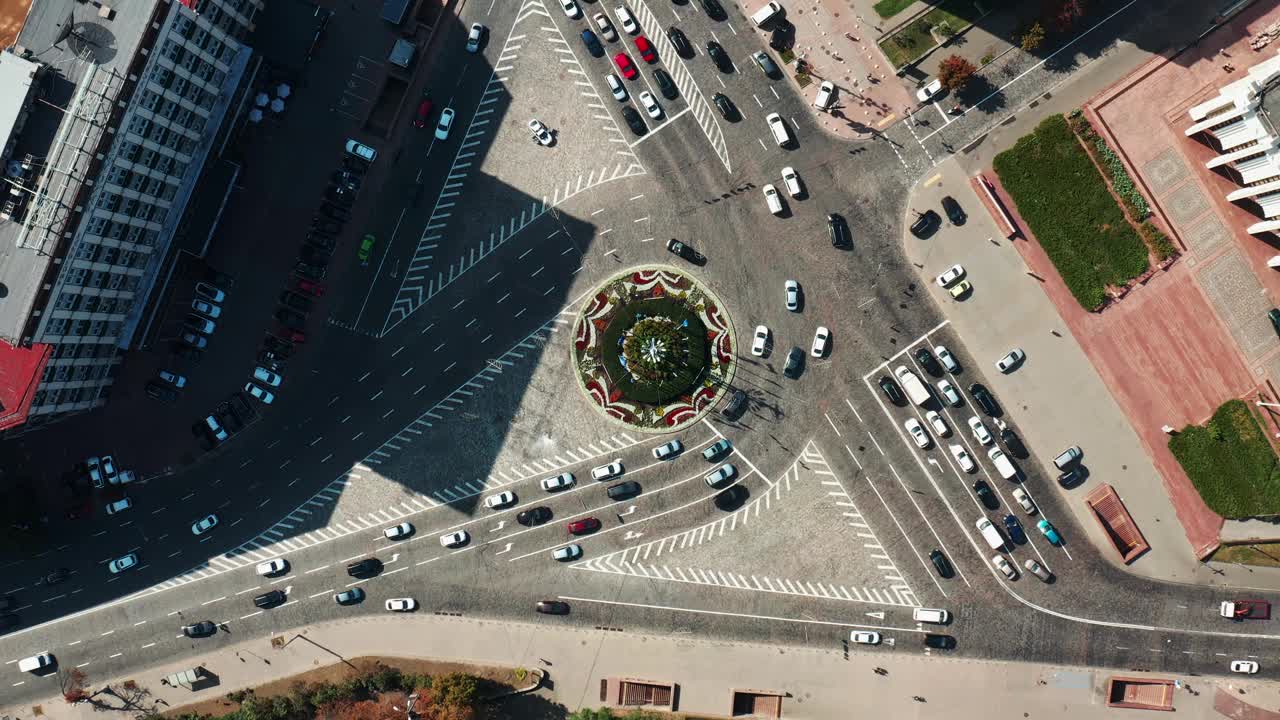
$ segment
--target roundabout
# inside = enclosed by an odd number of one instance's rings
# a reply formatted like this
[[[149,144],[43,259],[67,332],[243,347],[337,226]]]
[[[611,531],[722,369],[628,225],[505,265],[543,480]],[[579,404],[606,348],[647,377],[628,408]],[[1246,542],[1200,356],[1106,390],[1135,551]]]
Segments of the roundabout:
[[[590,296],[574,324],[572,352],[578,383],[594,407],[615,423],[645,432],[660,433],[678,430],[702,418],[727,391],[736,367],[732,323],[719,299],[686,274],[666,266],[649,266],[629,270],[604,281]]]

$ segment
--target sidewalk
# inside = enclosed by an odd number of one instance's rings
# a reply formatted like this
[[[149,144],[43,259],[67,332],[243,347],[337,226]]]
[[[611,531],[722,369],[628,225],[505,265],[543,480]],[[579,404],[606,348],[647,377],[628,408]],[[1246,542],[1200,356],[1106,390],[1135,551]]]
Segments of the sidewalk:
[[[951,720],[985,720],[994,706],[1004,710],[1002,717],[1066,718],[1085,720],[1131,716],[1129,711],[1107,709],[1102,701],[1109,671],[954,659],[884,649],[845,653],[834,635],[827,649],[793,649],[569,628],[553,624],[514,624],[428,615],[382,616],[323,624],[304,630],[305,640],[291,631],[281,635],[288,641],[283,649],[274,649],[267,638],[240,643],[130,676],[172,710],[194,701],[214,698],[351,658],[374,655],[468,662],[475,665],[540,667],[550,675],[539,694],[569,710],[600,706],[600,681],[613,676],[679,683],[678,711],[728,717],[732,688],[781,693],[783,718],[947,718]],[[1215,718],[1213,680],[1181,677],[1199,692],[1179,692],[1175,698],[1176,711],[1192,718]],[[199,665],[220,679],[220,685],[197,692],[160,685],[162,676]],[[1235,699],[1274,704],[1280,695],[1274,683],[1220,683]],[[82,720],[104,717],[87,705],[69,706],[58,696],[40,703],[45,719]],[[34,717],[31,704],[0,709],[16,719]],[[91,672],[87,686],[92,691],[130,678],[97,678]],[[888,670],[884,676],[872,672],[876,666]]]

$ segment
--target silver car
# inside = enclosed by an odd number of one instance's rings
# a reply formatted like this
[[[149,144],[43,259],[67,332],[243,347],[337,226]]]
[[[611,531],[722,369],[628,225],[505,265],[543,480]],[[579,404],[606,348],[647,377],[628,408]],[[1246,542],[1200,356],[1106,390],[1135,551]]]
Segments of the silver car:
[[[704,480],[708,486],[715,488],[736,476],[737,472],[736,467],[730,463],[726,463],[704,477]]]
[[[582,550],[579,544],[571,544],[569,545],[555,549],[552,554],[553,559],[564,562],[571,561],[581,557]]]
[[[655,458],[661,460],[670,459],[683,451],[683,444],[678,440],[672,440],[653,449],[652,453]]]
[[[554,492],[565,489],[575,484],[575,476],[571,472],[567,472],[556,476],[549,477],[542,479],[540,483],[542,488],[549,492]]]
[[[592,478],[597,481],[607,480],[621,475],[624,471],[621,459],[617,459],[605,465],[599,466],[591,471]]]
[[[413,533],[414,529],[412,524],[406,522],[384,529],[384,537],[391,540],[395,540],[407,537]]]

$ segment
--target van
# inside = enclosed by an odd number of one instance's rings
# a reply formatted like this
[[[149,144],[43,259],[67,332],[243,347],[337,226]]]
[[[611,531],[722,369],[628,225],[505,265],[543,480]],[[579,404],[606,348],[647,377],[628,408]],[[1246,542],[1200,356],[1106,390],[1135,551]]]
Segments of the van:
[[[987,518],[983,517],[977,520],[976,526],[982,536],[992,550],[1002,550],[1004,547],[1004,540],[998,529]]]
[[[217,420],[214,415],[208,415],[204,420],[204,424],[207,430],[217,442],[222,442],[228,439],[228,433]]]
[[[129,498],[124,498],[106,505],[105,511],[107,515],[113,515],[131,508],[133,504]]]
[[[265,609],[273,607],[282,603],[287,599],[287,595],[284,591],[276,589],[254,597],[254,605],[259,608]]]
[[[632,497],[640,492],[640,487],[638,483],[634,481],[627,481],[607,487],[607,496],[614,501],[626,499]]]
[[[936,624],[946,624],[950,622],[950,616],[948,611],[943,609],[922,608],[918,607],[913,609],[913,620],[917,622],[922,622]]]
[[[918,406],[923,406],[931,400],[931,395],[917,376],[909,369],[904,364],[894,369],[894,374],[903,388],[914,403]]]
[[[780,147],[785,147],[791,143],[791,137],[784,121],[778,113],[772,113],[765,117],[776,144]]]
[[[1057,469],[1061,471],[1066,469],[1078,461],[1082,456],[1082,450],[1077,446],[1071,446],[1054,458],[1054,464]]]
[[[50,653],[46,651],[36,655],[21,659],[18,664],[19,670],[23,672],[35,673],[54,664],[54,656]]]
[[[1014,480],[1017,476],[1017,470],[1008,457],[1002,450],[997,447],[993,447],[988,450],[988,455],[998,471],[1001,477],[1007,480]]]
[[[782,14],[782,7],[776,2],[770,1],[753,13],[751,17],[752,22],[758,27],[763,27]]]

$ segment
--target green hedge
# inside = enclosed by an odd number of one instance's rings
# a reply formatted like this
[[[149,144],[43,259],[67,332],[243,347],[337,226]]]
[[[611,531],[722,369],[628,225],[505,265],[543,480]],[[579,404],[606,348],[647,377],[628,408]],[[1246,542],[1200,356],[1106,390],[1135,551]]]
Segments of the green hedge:
[[[1280,513],[1280,471],[1275,453],[1248,405],[1240,400],[1232,400],[1219,407],[1210,420],[1203,426],[1188,426],[1170,439],[1168,445],[1206,504],[1214,511],[1226,518],[1239,518]]]
[[[1106,285],[1122,286],[1149,268],[1147,250],[1109,192],[1103,179],[1061,115],[1054,115],[1043,121],[1034,132],[1020,139],[1014,147],[996,156],[993,166],[1021,214],[1078,302],[1087,309],[1093,309],[1104,302]]]
[[[705,326],[697,315],[686,307],[683,301],[665,297],[637,301],[617,308],[610,323],[603,333],[601,344],[601,360],[612,387],[620,391],[625,398],[640,403],[658,405],[685,394],[700,381],[709,361]],[[677,324],[688,323],[683,329],[685,343],[684,352],[689,361],[675,377],[665,382],[653,384],[637,381],[625,370],[619,359],[622,353],[621,338],[640,318],[659,316],[668,317]]]

